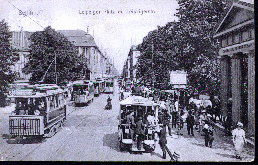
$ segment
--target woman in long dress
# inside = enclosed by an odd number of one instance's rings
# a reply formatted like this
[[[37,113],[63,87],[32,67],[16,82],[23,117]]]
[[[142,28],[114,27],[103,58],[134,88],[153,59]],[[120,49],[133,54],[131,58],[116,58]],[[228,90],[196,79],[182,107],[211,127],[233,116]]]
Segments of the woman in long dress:
[[[243,124],[240,122],[237,123],[237,128],[236,128],[232,131],[233,141],[235,149],[236,158],[242,160],[242,153],[244,145],[245,142],[246,144],[245,131],[241,128],[243,128]]]

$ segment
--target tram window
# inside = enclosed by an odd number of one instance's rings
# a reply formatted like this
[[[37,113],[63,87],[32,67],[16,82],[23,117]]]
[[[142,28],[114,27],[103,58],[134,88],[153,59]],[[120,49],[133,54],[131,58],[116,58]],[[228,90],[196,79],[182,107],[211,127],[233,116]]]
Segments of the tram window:
[[[28,114],[28,98],[16,98],[15,103],[16,101],[15,114],[18,115],[24,115]]]
[[[56,105],[56,109],[59,105],[58,98],[58,95],[56,95],[55,97]]]

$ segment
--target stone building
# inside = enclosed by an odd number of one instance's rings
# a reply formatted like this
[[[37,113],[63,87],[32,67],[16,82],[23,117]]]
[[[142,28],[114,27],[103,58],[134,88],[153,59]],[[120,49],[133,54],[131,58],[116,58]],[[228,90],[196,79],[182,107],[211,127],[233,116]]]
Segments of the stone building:
[[[219,57],[221,60],[221,98],[222,112],[224,116],[232,115],[233,124],[233,128],[238,121],[241,121],[243,123],[246,130],[249,135],[254,135],[255,125],[255,47],[254,12],[254,6],[255,5],[239,1],[232,4],[232,5],[223,19],[219,24],[215,32],[214,38],[218,40],[220,44]],[[228,101],[231,97],[232,101],[232,109],[228,109]]]
[[[133,47],[132,45],[129,51],[128,56],[124,65],[123,70],[123,77],[127,79],[131,79],[130,80],[135,82],[136,80],[136,66],[139,55],[140,57],[140,52],[141,51],[137,50],[137,47],[133,45]]]
[[[97,46],[95,42],[93,37],[89,34],[82,30],[58,30],[58,32],[60,32],[62,34],[71,42],[78,48],[78,55],[82,55],[87,58],[86,59],[85,63],[88,67],[89,70],[88,70],[86,78],[89,79],[96,79],[94,78],[99,77],[103,74],[104,69],[102,67],[104,66],[105,68],[105,59],[106,59],[102,53]]]
[[[11,45],[12,47],[19,56],[19,58],[17,62],[11,67],[12,71],[16,72],[20,75],[18,75],[18,79],[23,80],[28,80],[30,77],[30,75],[23,73],[22,70],[27,62],[28,59],[27,56],[29,53],[29,45],[30,43],[29,38],[33,32],[23,31],[14,31],[12,32]]]

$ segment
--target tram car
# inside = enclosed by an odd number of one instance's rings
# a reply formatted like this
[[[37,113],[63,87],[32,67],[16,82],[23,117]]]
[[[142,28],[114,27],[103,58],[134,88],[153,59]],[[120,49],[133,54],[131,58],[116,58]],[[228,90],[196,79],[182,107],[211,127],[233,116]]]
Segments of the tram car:
[[[114,89],[114,81],[110,79],[106,80],[105,81],[105,88],[104,92],[107,93],[112,93],[113,95]]]
[[[122,151],[128,149],[132,152],[150,152],[154,151],[156,145],[157,137],[157,133],[156,133],[159,127],[158,120],[158,104],[157,104],[153,102],[148,99],[141,96],[131,96],[121,101],[120,102],[120,109],[118,130],[119,138],[118,137],[120,149]],[[135,132],[135,128],[132,124],[128,123],[128,115],[133,115],[134,121],[137,122],[137,121],[141,116],[143,119],[143,123],[145,124],[144,131],[144,138],[141,144],[141,149],[139,150],[137,146],[137,136],[133,133]],[[149,123],[148,118],[148,114],[152,114],[153,123]]]
[[[65,91],[60,88],[59,86],[55,85],[41,84],[43,85],[38,85],[30,86],[13,91],[11,95],[7,96],[10,98],[14,98],[16,107],[9,117],[9,130],[11,137],[51,137],[61,128],[63,124],[66,119],[66,103],[64,99],[65,95]]]
[[[103,80],[99,79],[97,79],[93,82],[94,84],[94,96],[99,96],[100,94],[104,92],[104,85],[105,85]]]
[[[87,80],[78,80],[73,83],[74,102],[76,106],[81,105],[83,105],[88,104],[88,103],[93,101],[94,97],[94,85],[91,81]]]

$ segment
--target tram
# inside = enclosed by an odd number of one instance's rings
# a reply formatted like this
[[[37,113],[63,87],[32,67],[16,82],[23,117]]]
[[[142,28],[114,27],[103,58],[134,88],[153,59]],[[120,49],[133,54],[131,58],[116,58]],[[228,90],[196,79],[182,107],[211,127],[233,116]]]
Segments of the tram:
[[[46,84],[39,85],[35,85],[22,88],[16,90],[12,92],[13,93],[7,97],[14,98],[16,107],[9,117],[9,130],[11,137],[18,137],[16,136],[23,137],[51,137],[61,128],[63,124],[66,119],[66,102],[64,98],[65,96],[65,91],[58,86],[53,84],[54,85]]]
[[[94,82],[93,80],[94,86],[94,96],[99,96],[102,92],[103,94],[105,82],[101,79],[97,78]]]
[[[107,93],[112,93],[113,95],[114,89],[114,81],[110,79],[106,79],[108,80],[105,80],[105,88],[104,92]]]
[[[159,105],[153,102],[148,99],[141,96],[131,96],[121,101],[120,102],[120,106],[119,123],[118,128],[119,138],[120,150],[123,150],[128,149],[133,152],[150,152],[154,151],[156,144],[157,138],[157,134],[156,134],[158,127],[159,129],[158,118],[158,107]],[[132,124],[128,124],[127,121],[126,116],[131,114],[132,111],[133,113],[133,117],[136,123],[141,116],[143,119],[144,124],[145,122],[144,133],[144,138],[141,145],[141,149],[140,151],[137,147],[137,137],[134,133],[134,127]],[[152,116],[154,123],[150,124],[148,121],[148,114],[152,114]]]
[[[76,106],[84,104],[86,104],[93,101],[94,97],[94,85],[91,81],[87,80],[78,80],[73,83],[74,102]]]

